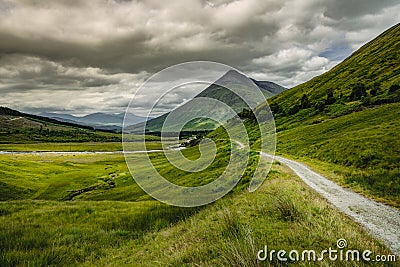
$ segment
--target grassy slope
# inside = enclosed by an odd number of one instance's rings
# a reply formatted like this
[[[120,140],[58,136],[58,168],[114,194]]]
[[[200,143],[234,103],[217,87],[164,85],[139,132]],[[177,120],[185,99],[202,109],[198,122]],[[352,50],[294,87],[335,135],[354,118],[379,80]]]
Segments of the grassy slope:
[[[315,102],[325,98],[329,90],[334,89],[337,94],[343,93],[345,95],[349,95],[354,84],[361,82],[365,84],[370,90],[376,82],[381,84],[381,93],[386,90],[393,84],[400,84],[400,23],[389,29],[372,41],[366,44],[341,63],[328,72],[294,88],[277,95],[271,99],[271,103],[277,103],[285,108],[292,106],[301,99],[303,94],[307,94],[310,100]]]
[[[330,169],[335,171],[336,181],[368,196],[400,208],[400,143],[398,139],[400,116],[399,91],[389,92],[390,85],[400,85],[400,23],[365,45],[343,62],[328,72],[305,83],[282,93],[271,99],[270,106],[275,108],[275,115],[277,131],[277,153],[297,157],[303,157],[305,161],[311,163],[310,158],[330,164]],[[366,87],[366,96],[358,100],[351,100],[350,96],[352,89],[356,83],[363,83]],[[307,94],[310,105],[293,112],[293,107],[300,105],[302,96]],[[328,93],[333,88],[333,101],[327,104],[326,100]],[[326,102],[323,110],[319,110],[315,105],[321,102]],[[374,87],[378,88],[376,94],[370,93]],[[316,169],[322,170],[319,165],[314,163]],[[378,82],[381,87],[375,87]]]
[[[318,251],[336,246],[337,238],[345,238],[352,249],[370,249],[376,254],[390,254],[383,245],[369,237],[358,225],[335,210],[315,193],[305,186],[296,176],[281,165],[274,165],[273,170],[260,190],[254,193],[238,192],[230,195],[202,209],[176,208],[159,204],[154,201],[129,202],[95,201],[76,201],[70,202],[36,201],[31,200],[0,202],[0,265],[77,265],[100,266],[106,265],[121,266],[179,266],[190,265],[213,266],[256,266],[255,253],[266,244],[272,249],[314,249]],[[323,266],[337,266],[336,262],[325,261]],[[342,266],[353,266],[352,263],[341,262]],[[308,266],[305,262],[295,265]]]

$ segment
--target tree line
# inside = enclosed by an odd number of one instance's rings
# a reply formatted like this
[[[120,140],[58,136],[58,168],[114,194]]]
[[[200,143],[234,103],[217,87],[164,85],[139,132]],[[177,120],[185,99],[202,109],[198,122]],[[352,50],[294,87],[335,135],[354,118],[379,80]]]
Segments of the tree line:
[[[347,102],[360,101],[362,105],[367,106],[379,105],[389,103],[400,102],[400,85],[396,84],[391,85],[388,90],[382,91],[381,85],[379,83],[375,83],[371,89],[367,91],[367,86],[363,83],[357,83],[352,86],[351,93],[346,96],[341,93],[336,96],[334,94],[335,90],[330,88],[324,98],[314,101],[310,100],[307,94],[303,94],[300,100],[295,104],[290,107],[286,108],[281,107],[278,103],[273,103],[269,106],[274,114],[293,115],[304,109],[314,108],[317,111],[322,112],[330,105],[340,102]]]

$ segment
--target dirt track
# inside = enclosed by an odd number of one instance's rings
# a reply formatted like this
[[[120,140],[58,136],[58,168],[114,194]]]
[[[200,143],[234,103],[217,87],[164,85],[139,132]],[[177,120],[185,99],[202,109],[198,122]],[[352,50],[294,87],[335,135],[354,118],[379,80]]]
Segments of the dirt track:
[[[318,174],[303,164],[279,156],[275,156],[275,160],[284,164],[290,168],[308,185],[324,197],[341,211],[349,216],[366,228],[372,235],[381,240],[396,254],[400,257],[400,211],[394,208],[366,198],[350,190],[345,189],[324,177]],[[262,153],[263,156],[271,157],[270,156]]]

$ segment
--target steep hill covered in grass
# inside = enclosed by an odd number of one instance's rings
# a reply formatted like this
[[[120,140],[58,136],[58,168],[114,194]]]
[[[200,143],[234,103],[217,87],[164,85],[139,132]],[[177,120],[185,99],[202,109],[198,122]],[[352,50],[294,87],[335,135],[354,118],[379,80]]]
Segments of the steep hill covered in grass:
[[[394,26],[361,48],[344,61],[328,72],[307,82],[273,97],[269,102],[275,116],[277,129],[277,153],[308,159],[315,159],[332,164],[330,168],[337,182],[350,187],[365,194],[396,206],[400,206],[400,144],[399,140],[400,124],[400,58],[400,24]]]
[[[397,24],[360,48],[344,61],[326,73],[296,87],[279,94],[271,99],[271,103],[274,108],[275,113],[296,114],[301,108],[314,107],[322,111],[326,107],[333,104],[348,104],[354,101],[361,101],[367,104],[378,104],[394,102],[400,99],[392,94],[398,92],[400,83],[400,24]],[[308,97],[302,101],[304,95]],[[391,93],[389,91],[392,86]]]

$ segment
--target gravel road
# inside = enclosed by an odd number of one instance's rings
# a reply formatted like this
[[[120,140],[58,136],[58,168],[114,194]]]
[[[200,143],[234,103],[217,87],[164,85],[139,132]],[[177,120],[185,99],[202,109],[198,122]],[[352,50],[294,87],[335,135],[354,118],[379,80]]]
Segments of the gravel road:
[[[349,216],[364,227],[374,236],[384,242],[393,253],[400,256],[400,210],[377,202],[362,196],[350,190],[342,188],[342,187],[313,171],[305,165],[295,161],[281,157],[275,155],[275,160],[284,164],[290,168],[309,186],[325,198],[342,212]],[[269,154],[262,153],[263,156],[271,157]]]

